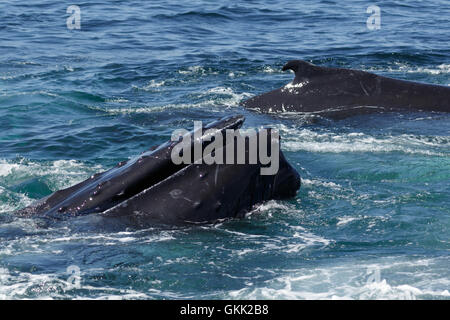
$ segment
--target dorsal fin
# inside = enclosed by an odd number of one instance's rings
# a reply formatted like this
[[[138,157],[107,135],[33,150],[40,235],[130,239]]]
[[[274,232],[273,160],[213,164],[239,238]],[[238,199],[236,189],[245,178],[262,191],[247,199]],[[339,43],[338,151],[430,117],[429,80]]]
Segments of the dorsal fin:
[[[294,71],[295,75],[294,83],[299,82],[307,78],[320,74],[324,73],[326,69],[315,65],[306,61],[300,60],[293,60],[289,61],[283,66],[282,71],[290,70]]]

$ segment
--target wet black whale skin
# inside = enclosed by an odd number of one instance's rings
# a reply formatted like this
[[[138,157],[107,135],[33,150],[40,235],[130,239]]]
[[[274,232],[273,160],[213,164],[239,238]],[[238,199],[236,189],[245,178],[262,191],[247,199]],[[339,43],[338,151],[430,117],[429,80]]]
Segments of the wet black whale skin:
[[[283,87],[251,98],[240,103],[245,107],[263,112],[290,112],[315,113],[331,117],[341,118],[359,114],[390,111],[427,111],[450,112],[450,87],[400,80],[386,77],[363,71],[339,68],[332,68],[317,66],[303,60],[291,60],[281,70],[293,70],[295,74],[293,82]]]
[[[279,150],[279,171],[274,175],[260,175],[261,164],[205,164],[175,165],[171,159],[172,148],[178,143],[170,141],[137,157],[126,162],[119,163],[116,167],[96,175],[78,184],[63,190],[61,190],[16,213],[26,216],[40,216],[57,219],[90,214],[96,214],[105,218],[115,218],[129,225],[136,226],[148,226],[154,223],[175,224],[194,222],[209,222],[224,218],[239,217],[249,210],[256,204],[269,199],[282,199],[295,196],[300,186],[300,178],[297,172],[286,160],[283,154]],[[223,132],[227,129],[239,129],[245,120],[242,116],[230,116],[204,126],[204,130],[211,129]],[[210,143],[201,137],[203,145]],[[248,144],[245,151],[248,155]]]

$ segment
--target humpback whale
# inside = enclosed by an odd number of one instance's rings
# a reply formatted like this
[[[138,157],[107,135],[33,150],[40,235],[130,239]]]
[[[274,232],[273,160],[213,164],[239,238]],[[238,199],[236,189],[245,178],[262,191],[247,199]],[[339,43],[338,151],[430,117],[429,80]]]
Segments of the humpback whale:
[[[450,112],[450,87],[420,83],[390,78],[363,71],[350,69],[322,67],[300,60],[293,60],[286,63],[282,69],[283,71],[292,70],[295,74],[294,80],[281,88],[253,97],[240,103],[245,107],[263,112],[295,112],[314,113],[331,117],[344,117],[358,114],[388,111],[427,111]]]
[[[86,180],[66,189],[57,191],[36,203],[17,212],[24,217],[36,216],[54,219],[61,219],[73,216],[95,214],[107,219],[114,219],[130,226],[142,227],[154,224],[176,224],[210,222],[226,218],[241,217],[255,205],[266,200],[291,198],[295,195],[300,186],[300,178],[297,172],[287,161],[279,148],[279,169],[275,175],[260,175],[262,165],[260,161],[255,164],[209,164],[200,163],[194,157],[191,164],[174,164],[171,155],[178,141],[169,141],[157,147],[151,149],[128,161],[121,162],[114,168],[94,175]],[[190,147],[194,149],[194,143],[200,143],[203,149],[211,143],[210,131],[222,133],[229,129],[238,130],[244,122],[243,116],[229,116],[204,126],[199,139],[191,143]],[[245,146],[245,153],[248,158],[249,146],[248,140]]]

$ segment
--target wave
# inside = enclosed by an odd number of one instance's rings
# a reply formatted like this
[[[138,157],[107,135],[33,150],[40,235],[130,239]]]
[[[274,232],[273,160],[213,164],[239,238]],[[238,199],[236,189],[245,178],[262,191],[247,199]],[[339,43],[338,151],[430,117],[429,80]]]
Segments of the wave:
[[[0,206],[0,214],[13,211],[31,204],[35,200],[28,196],[26,191],[15,191],[11,186],[12,182],[16,182],[30,181],[37,178],[42,180],[46,187],[52,191],[63,189],[75,184],[86,179],[95,172],[100,172],[103,168],[99,165],[90,165],[74,160],[61,160],[36,162],[25,159],[15,160],[5,160],[0,159],[0,199],[2,199]]]
[[[450,137],[446,136],[431,136],[406,134],[394,135],[378,135],[376,136],[361,132],[352,132],[346,133],[319,131],[319,132],[304,128],[290,127],[282,124],[278,126],[280,134],[283,138],[282,145],[287,151],[304,151],[326,153],[364,152],[377,153],[385,153],[400,152],[408,154],[417,154],[431,156],[439,156],[446,157],[450,155],[450,151],[447,146],[450,146]]]
[[[369,72],[378,71],[383,71],[393,73],[417,73],[433,75],[448,74],[450,73],[450,64],[446,64],[446,63],[438,65],[434,67],[414,66],[404,62],[394,62],[393,65],[395,66],[390,66],[386,68],[375,67],[365,68],[364,70]]]
[[[448,299],[450,295],[448,288],[449,281],[445,273],[438,276],[427,268],[436,265],[440,268],[448,262],[448,258],[440,258],[423,260],[417,259],[410,261],[404,257],[383,258],[374,264],[370,262],[346,263],[312,269],[301,269],[269,280],[262,286],[253,286],[229,292],[224,298],[229,299],[289,299],[293,300],[304,299],[337,299],[342,300],[365,299],[410,300],[435,298]],[[394,280],[390,280],[393,274],[397,273],[409,276]],[[429,281],[421,280],[431,276],[433,280]]]
[[[214,107],[220,107],[224,106],[231,107],[237,107],[244,98],[252,96],[251,94],[246,92],[242,93],[236,93],[231,87],[220,87],[222,86],[209,89],[201,93],[197,94],[197,99],[201,102],[191,103],[172,103],[164,105],[134,106],[126,106],[118,108],[105,107],[101,106],[89,106],[90,109],[105,112],[111,114],[130,114],[153,113],[157,113],[170,110],[187,109],[203,109],[208,108],[209,111],[214,112]],[[216,109],[217,113],[222,110]]]
[[[178,73],[184,75],[195,75],[218,74],[218,72],[210,68],[206,68],[202,66],[198,65],[194,65],[196,66],[190,66],[184,69],[182,69],[178,70]]]

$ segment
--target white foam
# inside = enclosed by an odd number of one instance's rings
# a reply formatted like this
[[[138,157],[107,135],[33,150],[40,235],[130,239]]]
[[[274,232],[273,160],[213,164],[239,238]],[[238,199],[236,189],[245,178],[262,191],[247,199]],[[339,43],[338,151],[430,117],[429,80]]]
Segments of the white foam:
[[[279,210],[281,210],[280,209],[285,211],[292,210],[292,208],[290,208],[286,205],[278,201],[272,200],[271,200],[258,205],[255,209],[255,211],[264,212],[269,211],[274,209]]]
[[[226,87],[216,87],[208,90],[199,96],[205,100],[197,103],[190,103],[170,104],[159,106],[158,105],[152,106],[126,106],[118,108],[107,108],[95,106],[90,106],[88,107],[94,110],[100,110],[112,114],[129,114],[152,113],[157,113],[172,109],[201,109],[208,108],[209,111],[214,111],[214,106],[222,106],[224,105],[234,107],[238,106],[239,102],[243,99],[252,95],[246,92],[242,93],[235,93],[232,88]],[[212,98],[211,95],[220,95],[217,97]],[[218,113],[221,110],[217,110]]]
[[[149,83],[142,87],[134,86],[132,87],[138,90],[149,91],[153,91],[158,90],[166,85],[167,83],[165,80],[159,81],[152,79]]]
[[[8,163],[4,160],[0,160],[0,176],[7,176],[11,174],[13,170],[18,168],[20,166],[17,164],[12,163]]]
[[[232,88],[219,86],[220,87],[215,87],[208,90],[201,95],[206,97],[212,94],[220,96],[214,100],[213,105],[218,105],[237,106],[242,99],[247,98],[251,96],[251,94],[246,92],[240,93],[236,93]],[[209,100],[208,104],[210,105],[211,103]]]
[[[354,217],[346,216],[342,216],[344,217],[338,217],[338,221],[337,226],[343,226],[347,224],[352,221],[358,220],[358,218]]]
[[[0,76],[0,79],[3,80],[11,80],[19,77],[22,75],[9,75],[9,73],[6,74],[8,75],[4,75]]]
[[[54,93],[43,90],[37,90],[33,91],[16,92],[12,93],[10,92],[6,93],[3,93],[2,96],[8,96],[10,97],[28,95],[41,95],[53,97],[59,97],[59,95]]]
[[[265,66],[262,71],[265,73],[280,73],[281,71],[277,68],[276,68],[269,66]]]
[[[34,65],[38,66],[41,64],[31,61],[11,61],[12,64],[21,65]]]
[[[433,75],[447,74],[450,73],[450,64],[441,64],[434,67],[430,67],[412,66],[408,64],[400,62],[395,62],[393,67],[391,66],[387,68],[383,68],[383,69],[371,67],[364,70],[371,72],[382,71],[386,71],[392,73],[423,73]]]
[[[239,250],[235,253],[239,256],[247,255],[247,254],[255,252],[256,251],[252,249],[248,249],[249,248],[245,249]]]
[[[206,70],[201,66],[195,65],[197,66],[191,66],[186,69],[188,70],[178,70],[178,73],[183,74],[187,74],[200,73],[198,72],[202,73]]]
[[[398,64],[399,66],[399,70],[401,71],[405,71],[408,73],[426,73],[434,75],[445,74],[446,74],[450,73],[450,64],[443,64],[439,65],[434,68],[420,67],[412,68]]]
[[[124,98],[113,98],[111,99],[106,99],[106,102],[111,103],[126,103],[130,101]]]
[[[292,82],[289,83],[284,86],[281,91],[283,92],[287,92],[292,94],[293,93],[298,93],[297,89],[299,89],[305,86],[310,82],[307,81],[303,81],[305,82],[300,82],[295,84]]]
[[[47,162],[35,162],[22,159],[18,161],[14,160],[10,160],[0,159],[0,177],[8,177],[8,180],[17,180],[34,177],[45,177],[45,180],[49,182],[49,187],[54,191],[66,188],[86,179],[94,172],[100,171],[104,168],[98,165],[94,166],[74,160],[59,160]],[[16,210],[21,207],[29,205],[34,201],[24,194],[19,194],[2,188],[0,191],[7,194],[7,198],[15,199],[14,201],[6,202],[0,204],[0,212],[7,212]]]
[[[39,293],[38,298],[41,300],[68,298],[73,299],[98,299],[102,300],[131,299],[147,299],[152,296],[144,292],[140,292],[130,289],[122,289],[103,286],[93,286],[83,283],[83,272],[81,276],[79,288],[71,286],[67,281],[69,275],[59,276],[52,274],[38,274],[23,272],[16,274],[10,274],[7,269],[0,268],[0,300],[11,299],[22,299],[27,297],[31,291],[33,293],[35,288],[39,288]],[[78,290],[89,291],[90,295],[89,297],[78,295]]]
[[[334,242],[334,240],[327,239],[323,237],[314,234],[308,231],[304,228],[300,226],[291,226],[292,229],[296,230],[292,236],[294,238],[300,239],[303,243],[304,247],[316,246],[320,246],[324,247]],[[289,252],[296,252],[291,249],[288,250],[292,250]],[[294,245],[298,245],[300,244],[296,244]]]
[[[412,154],[419,154],[437,156],[448,156],[448,153],[430,150],[430,146],[445,150],[445,146],[450,145],[450,139],[445,136],[436,136],[431,138],[427,136],[401,134],[403,135],[387,135],[373,136],[359,132],[344,133],[328,132],[317,132],[309,129],[291,128],[282,125],[278,125],[280,134],[283,138],[282,145],[287,151],[301,151],[334,153],[353,152],[367,152],[378,153],[401,152]]]
[[[198,65],[194,65],[196,66],[191,66],[186,69],[188,70],[178,70],[178,73],[185,75],[199,74],[203,75],[208,74],[217,74],[219,73],[211,70],[213,69],[209,68],[206,68],[202,66]]]
[[[336,190],[341,190],[342,188],[341,186],[333,182],[329,181],[324,181],[317,179],[315,179],[311,180],[306,178],[302,178],[301,182],[303,187],[308,186],[317,186],[324,187]]]
[[[279,275],[256,286],[249,286],[229,292],[225,298],[238,299],[394,299],[398,300],[426,298],[426,294],[434,297],[449,298],[449,291],[441,288],[449,281],[444,279],[447,275],[438,276],[424,268],[425,275],[415,271],[413,277],[402,277],[403,280],[389,280],[398,272],[403,273],[407,270],[416,270],[421,265],[421,261],[412,261],[408,258],[400,257],[382,258],[378,263],[347,263],[325,267],[299,269],[286,272],[287,274]],[[432,264],[438,261],[429,258],[426,263]],[[428,278],[434,276],[432,281],[419,279]]]

